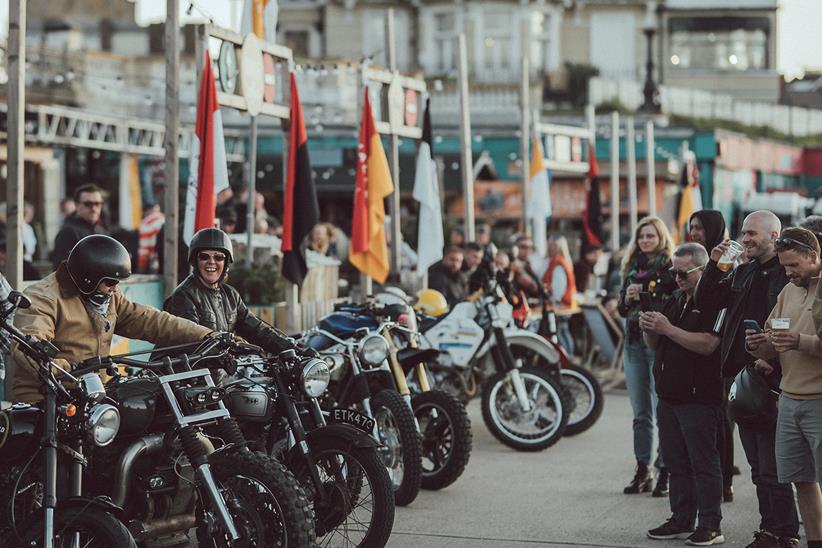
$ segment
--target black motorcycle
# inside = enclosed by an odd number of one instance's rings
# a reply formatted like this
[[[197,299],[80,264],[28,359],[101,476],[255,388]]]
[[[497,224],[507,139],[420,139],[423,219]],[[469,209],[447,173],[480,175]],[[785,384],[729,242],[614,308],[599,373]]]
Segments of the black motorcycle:
[[[259,348],[246,344],[247,353],[235,356],[236,372],[222,380],[222,385],[227,391],[227,405],[240,424],[253,449],[277,456],[295,474],[310,496],[315,514],[317,542],[320,546],[384,546],[393,528],[394,502],[390,479],[377,454],[378,442],[370,436],[374,426],[372,419],[350,410],[338,410],[326,419],[316,399],[323,395],[329,383],[329,370],[325,361],[309,357],[298,357],[294,350],[283,351],[276,357],[268,356]]]
[[[223,403],[226,391],[214,384],[209,369],[199,368],[201,363],[224,365],[215,357],[224,356],[235,343],[230,333],[207,338],[193,352],[145,362],[124,356],[114,356],[97,360],[104,366],[111,364],[127,366],[133,374],[127,377],[117,376],[107,384],[108,396],[118,404],[122,418],[121,432],[115,443],[93,454],[91,464],[96,476],[92,486],[96,492],[110,494],[116,503],[123,505],[130,528],[138,542],[185,541],[187,531],[196,526],[198,547],[288,546],[293,547],[309,546],[314,540],[313,514],[306,495],[292,474],[274,459],[248,450],[239,427]],[[218,436],[218,450],[207,436]]]
[[[40,405],[16,404],[0,413],[0,461],[5,469],[0,476],[0,495],[4,504],[0,509],[0,546],[16,547],[25,546],[52,548],[63,547],[137,547],[126,526],[118,519],[123,511],[105,497],[87,497],[83,493],[84,446],[90,443],[97,446],[109,445],[118,433],[120,418],[117,408],[106,401],[106,392],[98,373],[89,369],[62,371],[53,361],[60,350],[49,341],[39,341],[8,324],[5,320],[18,308],[28,308],[32,302],[21,293],[13,291],[0,317],[0,327],[8,333],[21,352],[37,365],[44,399]],[[73,387],[67,389],[59,379],[69,381]]]

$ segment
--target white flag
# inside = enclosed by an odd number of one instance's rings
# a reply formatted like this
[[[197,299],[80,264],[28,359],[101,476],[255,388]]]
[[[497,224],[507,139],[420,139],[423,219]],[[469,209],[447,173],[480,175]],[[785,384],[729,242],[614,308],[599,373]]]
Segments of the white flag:
[[[252,32],[265,42],[276,43],[276,31],[278,19],[278,4],[277,0],[244,0],[240,32],[244,36]]]
[[[552,214],[552,208],[550,192],[550,178],[544,164],[544,155],[541,140],[538,136],[535,136],[532,147],[532,156],[530,166],[530,193],[525,216],[533,223],[534,244],[537,251],[541,256],[545,256],[547,248],[546,221]]]
[[[436,164],[433,158],[431,125],[429,108],[430,104],[430,98],[426,104],[424,118],[422,139],[419,146],[413,193],[413,198],[420,204],[418,219],[418,253],[417,272],[421,275],[426,274],[429,267],[443,258],[444,235],[443,230],[441,204]]]

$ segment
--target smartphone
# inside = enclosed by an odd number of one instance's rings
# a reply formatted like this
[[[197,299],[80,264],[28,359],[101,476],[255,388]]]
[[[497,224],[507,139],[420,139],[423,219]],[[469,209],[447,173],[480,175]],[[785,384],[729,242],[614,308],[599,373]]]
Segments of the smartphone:
[[[758,323],[754,320],[751,320],[747,319],[742,321],[745,328],[746,329],[748,329],[756,331],[757,333],[761,333],[762,329]]]
[[[649,292],[639,292],[640,308],[641,312],[648,312],[653,311],[653,306],[652,297]]]

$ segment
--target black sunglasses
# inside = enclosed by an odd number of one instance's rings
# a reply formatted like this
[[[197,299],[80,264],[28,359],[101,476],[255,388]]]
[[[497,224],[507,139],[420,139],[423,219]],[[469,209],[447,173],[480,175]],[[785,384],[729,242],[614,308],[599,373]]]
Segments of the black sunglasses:
[[[82,201],[81,204],[87,208],[91,208],[96,206],[98,207],[102,207],[104,202],[100,201]]]
[[[816,252],[814,248],[807,244],[801,241],[788,237],[780,237],[775,240],[775,247],[777,251],[784,251],[789,250],[797,246],[804,248],[808,250]]]
[[[214,255],[204,252],[200,252],[198,255],[198,259],[201,261],[206,262],[210,260],[214,260],[216,262],[224,262],[226,258],[226,255],[218,253],[212,254]]]
[[[704,266],[697,266],[687,270],[679,270],[672,268],[669,269],[669,271],[674,278],[678,278],[685,279],[691,273],[704,268]]]
[[[114,287],[118,285],[120,280],[107,278],[102,280],[102,283],[108,287]]]

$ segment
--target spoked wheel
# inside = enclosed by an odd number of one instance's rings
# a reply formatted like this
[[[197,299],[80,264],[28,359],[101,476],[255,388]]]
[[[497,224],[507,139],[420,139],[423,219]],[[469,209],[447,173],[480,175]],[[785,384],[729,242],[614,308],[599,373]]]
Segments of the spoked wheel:
[[[400,506],[410,504],[418,495],[421,484],[421,442],[412,412],[400,394],[394,390],[385,389],[379,392],[371,399],[371,405],[382,447],[377,450],[386,468],[394,490],[395,503]]]
[[[581,433],[593,426],[602,414],[604,399],[601,387],[597,379],[586,369],[576,366],[568,366],[561,369],[561,380],[563,388],[569,396],[571,407],[567,428],[564,435],[569,436]]]
[[[59,508],[54,512],[54,524],[53,547],[58,548],[109,548],[113,547],[136,548],[136,544],[130,533],[123,523],[111,514],[93,506],[79,507]],[[43,545],[44,535],[44,521],[42,515],[28,527],[24,535],[22,544],[13,544],[17,546],[25,546],[38,547]]]
[[[435,490],[444,488],[456,481],[462,474],[469,460],[472,447],[471,424],[464,406],[456,397],[439,390],[432,390],[414,395],[412,399],[412,406],[422,434],[422,488]]]
[[[482,392],[482,410],[484,421],[491,432],[498,440],[512,448],[523,451],[535,451],[542,450],[556,443],[564,433],[568,421],[567,404],[563,392],[558,383],[542,370],[531,367],[523,367],[518,370],[524,386],[528,409],[523,409],[517,396],[513,383],[513,372],[500,372],[487,379]]]
[[[308,546],[314,541],[314,515],[304,491],[292,474],[272,458],[247,451],[233,451],[214,454],[209,460],[214,477],[240,535],[239,542],[232,542],[217,515],[210,506],[206,507],[200,499],[197,503],[197,538],[199,547],[220,548],[236,548],[301,547]]]
[[[373,448],[355,448],[348,442],[341,442],[332,438],[322,438],[311,441],[311,458],[317,468],[326,496],[322,500],[316,493],[304,461],[300,460],[296,473],[299,480],[311,494],[316,521],[317,546],[338,548],[385,546],[393,528],[395,506],[393,490],[386,470]]]

